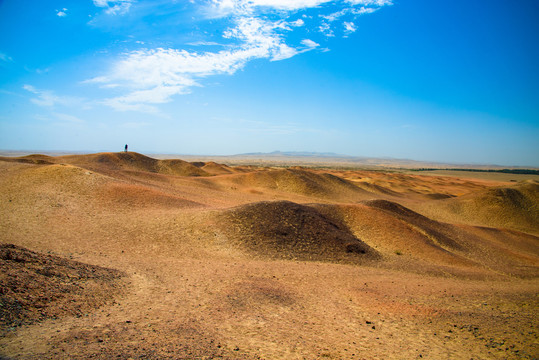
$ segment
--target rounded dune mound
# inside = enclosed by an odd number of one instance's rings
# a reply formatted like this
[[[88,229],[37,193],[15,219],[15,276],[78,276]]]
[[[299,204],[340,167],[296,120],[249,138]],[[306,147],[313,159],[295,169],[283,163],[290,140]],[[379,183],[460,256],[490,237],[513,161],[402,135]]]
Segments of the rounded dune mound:
[[[436,271],[462,271],[476,273],[501,273],[521,277],[531,277],[538,273],[539,255],[537,237],[515,231],[460,225],[445,224],[429,219],[398,204],[382,200],[377,200],[351,205],[316,205],[317,210],[328,217],[344,223],[354,234],[386,257],[408,261],[406,267],[421,269],[422,264],[429,264]]]
[[[128,170],[151,171],[156,172],[157,160],[135,152],[119,152],[115,153],[108,152],[104,153],[100,153],[83,155],[75,155],[61,156],[56,159],[60,161],[78,166],[96,171],[102,170],[106,171],[115,170],[113,171],[124,170]]]
[[[0,308],[0,334],[12,330],[21,325],[34,323],[50,318],[56,318],[64,316],[81,316],[89,311],[107,303],[123,291],[123,285],[119,280],[125,275],[120,271],[82,263],[54,256],[41,254],[21,247],[9,244],[0,244]]]
[[[278,170],[259,171],[235,175],[226,178],[226,181],[252,189],[267,189],[320,198],[330,198],[333,200],[346,200],[350,201],[372,197],[372,194],[364,190],[359,188],[350,181],[346,180],[334,175],[325,173],[317,173],[312,171],[295,169],[280,169]]]
[[[221,175],[234,173],[235,171],[231,168],[225,165],[216,163],[214,162],[207,162],[200,168],[202,169],[206,172],[213,175]]]
[[[414,224],[414,217],[405,218],[397,213],[370,206],[364,204],[336,205],[326,204],[322,205],[316,205],[316,209],[327,217],[345,224],[353,234],[378,251],[386,257],[397,257],[412,258],[422,263],[428,263],[445,266],[474,266],[474,263],[459,255],[455,248],[460,246],[455,244],[453,239],[448,239],[437,231],[418,223]],[[396,208],[404,214],[414,213],[405,208],[400,209],[400,205],[396,204]],[[394,204],[383,204],[390,208],[394,208]],[[446,242],[450,242],[451,246],[447,246]]]
[[[425,218],[425,217],[399,204],[395,202],[390,201],[386,200],[378,199],[376,200],[372,200],[364,201],[363,204],[367,205],[367,206],[383,210],[402,216],[412,218]]]
[[[203,170],[188,162],[178,159],[171,159],[169,160],[158,160],[157,168],[157,172],[164,174],[183,176],[207,176],[211,174]]]
[[[102,153],[83,155],[76,155],[62,156],[57,158],[57,162],[61,161],[98,172],[122,171],[140,171],[182,176],[208,176],[206,172],[187,162],[179,159],[167,160],[159,160],[134,152],[118,152],[116,153]]]
[[[367,182],[358,181],[353,183],[360,188],[372,193],[388,195],[394,196],[398,196],[400,195],[396,192],[386,187],[379,185]]]
[[[38,154],[31,154],[33,155],[29,155],[20,157],[0,157],[0,161],[16,162],[32,164],[41,164],[45,165],[55,163],[54,158],[46,155]]]
[[[250,253],[260,256],[278,259],[285,259],[356,263],[377,258],[377,252],[353,235],[346,226],[328,218],[309,206],[301,205],[287,201],[277,201],[275,202],[260,202],[242,206],[229,210],[222,214],[222,227],[230,241],[244,248]]]
[[[37,200],[47,196],[54,197],[58,194],[92,195],[96,189],[103,184],[110,182],[112,179],[108,177],[76,166],[59,164],[39,166],[32,166],[18,171],[3,179],[2,183],[7,194],[14,195],[20,195],[25,198],[34,196]]]
[[[438,213],[442,212],[442,218],[452,221],[460,222],[472,224],[514,229],[537,234],[539,233],[539,183],[536,181],[526,181],[515,185],[514,187],[506,187],[492,188],[450,199],[439,201],[436,205],[426,209],[437,210]]]
[[[450,226],[428,218],[405,207],[395,202],[384,200],[371,200],[363,202],[363,204],[369,207],[378,209],[386,212],[396,217],[400,220],[408,224],[409,227],[429,238],[434,243],[443,248],[447,248],[456,250],[461,249],[461,246],[455,239],[453,228]]]

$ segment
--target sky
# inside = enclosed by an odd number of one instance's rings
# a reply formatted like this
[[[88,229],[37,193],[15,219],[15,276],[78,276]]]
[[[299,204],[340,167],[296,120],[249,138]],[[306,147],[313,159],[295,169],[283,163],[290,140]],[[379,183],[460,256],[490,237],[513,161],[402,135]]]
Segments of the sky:
[[[384,157],[464,164],[489,164],[539,167],[539,0],[145,0],[0,0],[0,150],[97,152],[122,150],[126,142],[132,151],[150,154],[234,155],[244,153],[282,151],[303,151],[371,157]]]

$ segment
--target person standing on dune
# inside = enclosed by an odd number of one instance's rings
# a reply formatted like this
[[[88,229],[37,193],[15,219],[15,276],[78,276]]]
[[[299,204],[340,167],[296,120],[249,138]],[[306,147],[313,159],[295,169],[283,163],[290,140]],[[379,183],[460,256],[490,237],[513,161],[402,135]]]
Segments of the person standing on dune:
[[[125,152],[128,152],[128,146],[126,143],[125,148]]]

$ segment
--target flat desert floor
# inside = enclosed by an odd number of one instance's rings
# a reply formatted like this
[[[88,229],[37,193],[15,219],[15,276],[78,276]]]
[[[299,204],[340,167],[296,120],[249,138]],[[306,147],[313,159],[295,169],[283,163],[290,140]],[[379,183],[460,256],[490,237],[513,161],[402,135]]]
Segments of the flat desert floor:
[[[532,177],[504,179],[413,174],[360,170],[320,170],[301,168],[232,167],[211,162],[189,162],[173,159],[159,160],[131,152],[49,157],[44,155],[0,158],[0,359],[509,359],[539,359],[538,321],[539,289],[539,180]]]

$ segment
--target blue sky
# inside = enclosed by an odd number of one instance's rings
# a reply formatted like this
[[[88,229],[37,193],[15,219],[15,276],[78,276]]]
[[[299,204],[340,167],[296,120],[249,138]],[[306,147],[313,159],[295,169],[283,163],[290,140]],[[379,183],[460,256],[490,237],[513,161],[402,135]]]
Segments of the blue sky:
[[[418,0],[89,0],[0,0],[0,149],[47,151],[121,151],[126,142],[134,152],[227,155],[250,152],[291,151],[331,152],[359,156],[404,158],[441,162],[539,166],[539,2],[535,0],[444,1]]]

